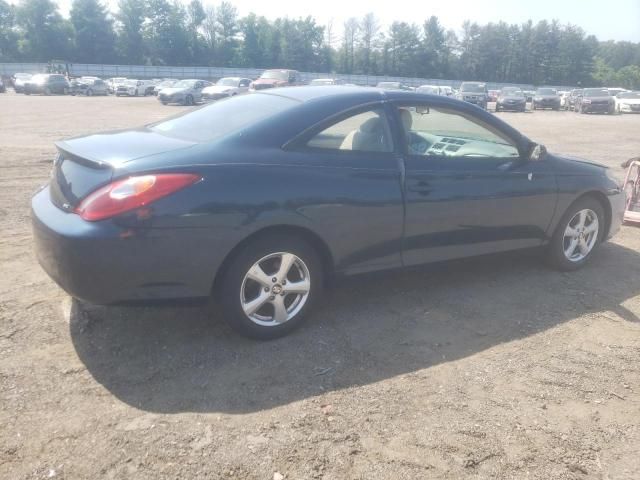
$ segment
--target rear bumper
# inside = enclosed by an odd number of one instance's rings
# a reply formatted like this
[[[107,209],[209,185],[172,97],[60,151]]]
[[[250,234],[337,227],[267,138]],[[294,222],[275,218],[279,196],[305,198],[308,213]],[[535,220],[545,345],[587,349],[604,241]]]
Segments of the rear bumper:
[[[95,304],[108,304],[128,301],[202,297],[209,295],[217,271],[228,250],[216,247],[216,238],[211,230],[202,228],[133,229],[121,226],[112,221],[90,222],[85,221],[75,214],[62,211],[51,203],[48,186],[33,197],[31,205],[31,218],[37,259],[44,270],[59,286],[72,296]]]

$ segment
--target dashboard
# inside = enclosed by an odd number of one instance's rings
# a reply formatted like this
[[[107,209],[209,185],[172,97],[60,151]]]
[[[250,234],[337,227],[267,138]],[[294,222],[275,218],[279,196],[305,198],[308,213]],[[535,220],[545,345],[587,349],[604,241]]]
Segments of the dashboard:
[[[516,157],[519,155],[515,146],[489,141],[478,140],[469,138],[462,138],[448,135],[444,136],[421,132],[411,131],[409,134],[409,153],[414,155],[431,156],[438,156],[497,157]]]

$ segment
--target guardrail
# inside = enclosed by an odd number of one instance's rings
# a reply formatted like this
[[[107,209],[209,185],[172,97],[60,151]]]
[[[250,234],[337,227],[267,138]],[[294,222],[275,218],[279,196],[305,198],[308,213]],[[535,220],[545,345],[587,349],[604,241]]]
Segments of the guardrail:
[[[232,76],[245,77],[253,79],[259,77],[264,69],[234,68],[194,66],[166,66],[89,64],[69,63],[68,66],[71,76],[98,76],[103,78],[118,77],[141,78],[197,78],[214,80],[223,77]],[[448,86],[458,89],[463,80],[415,78],[384,76],[306,72],[301,72],[302,81],[308,82],[317,78],[338,78],[347,83],[368,86],[374,86],[382,81],[398,82],[414,87],[422,85],[433,85]],[[46,73],[49,66],[47,63],[0,63],[0,75],[10,75],[21,72],[30,73]],[[528,91],[534,89],[533,85],[522,84],[487,82],[487,89],[498,89],[507,86],[517,86]],[[574,87],[562,86],[555,86],[555,88],[568,90]]]

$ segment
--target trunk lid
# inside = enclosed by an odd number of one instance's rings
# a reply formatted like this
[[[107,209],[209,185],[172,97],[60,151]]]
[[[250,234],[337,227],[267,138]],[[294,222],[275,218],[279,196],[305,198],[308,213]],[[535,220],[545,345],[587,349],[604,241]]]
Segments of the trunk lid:
[[[57,207],[71,212],[87,195],[111,181],[117,169],[136,159],[180,149],[188,148],[194,145],[193,143],[159,134],[149,129],[145,129],[110,132],[76,138],[55,143],[58,151],[55,161],[50,187],[51,200]]]

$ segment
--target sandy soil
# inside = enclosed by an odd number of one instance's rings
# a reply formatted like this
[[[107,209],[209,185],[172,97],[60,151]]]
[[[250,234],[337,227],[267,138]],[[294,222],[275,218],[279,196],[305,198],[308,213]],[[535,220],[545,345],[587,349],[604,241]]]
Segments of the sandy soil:
[[[193,305],[127,308],[80,305],[62,292],[39,268],[32,252],[28,205],[31,194],[48,179],[56,139],[100,130],[139,125],[180,111],[183,107],[164,107],[152,98],[27,97],[10,93],[0,95],[0,444],[0,478],[229,479],[423,479],[640,479],[640,230],[628,226],[612,241],[602,246],[590,265],[577,273],[563,274],[547,269],[536,254],[497,256],[402,272],[340,280],[328,293],[324,304],[307,325],[287,338],[261,344],[237,337],[203,307]],[[583,116],[568,112],[502,113],[501,117],[553,150],[615,164],[640,153],[640,116]]]

